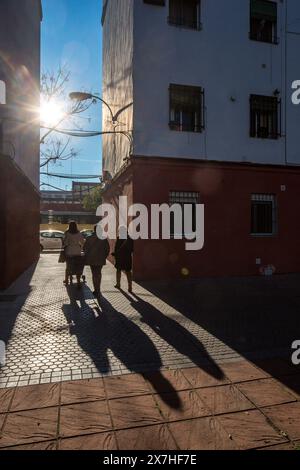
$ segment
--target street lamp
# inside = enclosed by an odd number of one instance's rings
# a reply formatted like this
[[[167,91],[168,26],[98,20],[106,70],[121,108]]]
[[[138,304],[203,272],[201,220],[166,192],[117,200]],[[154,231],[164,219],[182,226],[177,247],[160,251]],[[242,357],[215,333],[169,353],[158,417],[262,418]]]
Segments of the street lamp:
[[[133,105],[133,102],[130,103],[118,110],[116,114],[114,114],[111,108],[108,103],[98,96],[90,93],[84,92],[72,92],[69,94],[69,98],[74,101],[81,102],[88,100],[92,100],[94,101],[98,100],[104,104],[109,110],[112,120],[112,124],[117,124],[119,115],[127,109]],[[98,133],[99,135],[110,134],[121,134],[125,136],[129,140],[130,146],[130,152],[132,151],[133,141],[132,135],[130,131],[117,131],[115,130],[110,132],[104,132]]]
[[[116,123],[117,120],[112,111],[112,110],[108,104],[101,98],[95,95],[89,93],[83,92],[73,92],[69,94],[70,99],[74,101],[80,102],[90,100],[98,100],[105,104],[109,111],[112,118],[112,122],[115,123]]]
[[[133,102],[131,102],[126,105],[120,109],[114,114],[111,108],[108,103],[101,98],[99,96],[84,92],[73,92],[69,94],[70,99],[75,101],[80,102],[88,100],[92,100],[94,101],[98,100],[104,104],[109,110],[112,119],[112,123],[115,124],[118,122],[118,118],[120,114],[133,105]]]

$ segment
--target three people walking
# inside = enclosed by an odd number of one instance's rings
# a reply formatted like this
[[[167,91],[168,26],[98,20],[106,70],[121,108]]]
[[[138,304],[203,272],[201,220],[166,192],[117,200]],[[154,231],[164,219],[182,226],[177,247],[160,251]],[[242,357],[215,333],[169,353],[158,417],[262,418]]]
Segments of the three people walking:
[[[102,229],[98,226],[94,226],[94,232],[86,241],[78,229],[76,222],[71,221],[69,225],[69,229],[65,232],[63,243],[63,247],[66,263],[66,268],[64,284],[68,286],[69,280],[72,282],[72,276],[76,275],[78,288],[81,288],[81,278],[85,265],[91,268],[94,290],[93,294],[97,297],[101,295],[101,290],[102,270],[105,265],[110,252],[110,246],[108,240],[101,237],[97,231]],[[116,241],[114,253],[111,254],[115,257],[116,277],[116,288],[121,289],[121,277],[122,271],[126,273],[128,284],[128,291],[132,293],[132,267],[133,241],[129,236],[126,228],[122,226],[119,230],[119,236]]]

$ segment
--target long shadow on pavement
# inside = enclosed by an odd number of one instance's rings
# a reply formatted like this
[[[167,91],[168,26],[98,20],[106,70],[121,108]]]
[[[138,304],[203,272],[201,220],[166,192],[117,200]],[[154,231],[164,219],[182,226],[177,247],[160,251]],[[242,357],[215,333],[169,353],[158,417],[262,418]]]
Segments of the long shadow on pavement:
[[[300,302],[299,288],[300,280],[300,275],[288,275],[286,276],[276,276],[270,279],[261,277],[250,278],[206,279],[201,280],[163,283],[147,282],[139,283],[150,295],[154,295],[184,316],[195,323],[260,368],[300,394],[300,367],[293,366],[290,358],[285,357],[284,351],[292,353],[291,344],[300,337],[300,324],[299,320]],[[265,353],[269,354],[270,358],[264,357]]]
[[[159,371],[162,366],[160,354],[151,340],[137,325],[116,309],[103,296],[99,301],[99,307],[94,302],[93,307],[87,302],[87,288],[79,292],[75,287],[69,287],[68,292],[70,299],[70,305],[63,305],[63,311],[71,327],[69,332],[76,335],[79,345],[90,357],[100,373],[107,374],[110,370],[110,362],[107,350],[111,350],[115,357],[124,364],[129,371],[140,374],[144,372],[142,367],[146,364],[157,371],[154,376],[148,373],[147,377],[154,389],[168,405],[178,410],[183,406],[176,391],[172,385]]]
[[[171,318],[165,315],[150,303],[144,300],[139,296],[133,293],[131,297],[122,290],[123,295],[129,300],[133,308],[140,314],[142,321],[146,324],[159,336],[181,354],[189,358],[194,365],[200,368],[216,379],[221,379],[225,377],[222,371],[209,355],[201,342],[191,333],[179,323]]]

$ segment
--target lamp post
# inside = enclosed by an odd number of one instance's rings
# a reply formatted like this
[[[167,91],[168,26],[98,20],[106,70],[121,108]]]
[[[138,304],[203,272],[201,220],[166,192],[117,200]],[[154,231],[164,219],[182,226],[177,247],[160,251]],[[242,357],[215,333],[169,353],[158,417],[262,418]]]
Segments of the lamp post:
[[[69,94],[70,99],[74,101],[80,102],[90,100],[98,100],[104,104],[109,110],[112,120],[114,124],[117,120],[112,111],[111,107],[101,98],[99,96],[84,92],[73,92]]]
[[[134,104],[132,102],[119,109],[115,115],[107,102],[98,96],[90,93],[82,92],[72,92],[69,94],[69,98],[74,101],[80,102],[90,100],[94,101],[98,100],[104,104],[108,109],[112,118],[112,122],[114,125],[117,124],[119,115]],[[130,146],[130,153],[132,152],[133,140],[132,135],[130,131],[117,131],[115,130],[110,132],[104,132],[98,133],[103,135],[106,134],[121,134],[125,136],[129,140]]]

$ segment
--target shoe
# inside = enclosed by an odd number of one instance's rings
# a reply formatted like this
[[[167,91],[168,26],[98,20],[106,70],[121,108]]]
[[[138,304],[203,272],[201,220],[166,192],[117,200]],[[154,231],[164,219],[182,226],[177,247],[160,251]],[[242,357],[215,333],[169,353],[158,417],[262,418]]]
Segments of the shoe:
[[[120,285],[116,285],[114,286],[115,288],[120,290],[121,288],[121,286]]]
[[[93,291],[93,295],[96,297],[100,297],[101,296],[101,292],[99,291]]]
[[[131,288],[129,288],[128,291],[131,295],[133,293],[133,289]]]

